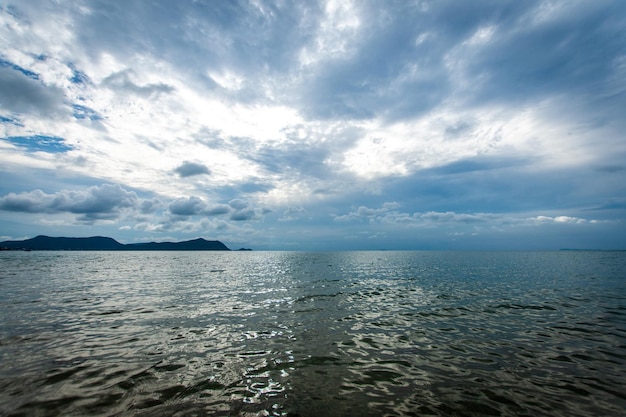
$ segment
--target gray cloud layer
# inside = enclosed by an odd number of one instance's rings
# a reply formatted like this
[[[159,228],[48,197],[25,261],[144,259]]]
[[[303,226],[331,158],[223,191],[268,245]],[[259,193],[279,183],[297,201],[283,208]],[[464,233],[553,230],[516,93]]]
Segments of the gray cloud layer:
[[[0,65],[0,109],[5,112],[14,113],[33,113],[41,117],[46,117],[64,112],[63,107],[64,93],[60,88],[52,86],[46,86],[38,80],[29,77],[17,70]]]
[[[626,1],[453,1],[383,2],[373,0],[337,2],[228,1],[186,2],[128,0],[123,3],[104,1],[12,1],[0,7],[0,75],[0,119],[3,172],[18,176],[32,165],[53,172],[46,187],[33,181],[15,186],[1,183],[0,208],[6,213],[71,214],[81,223],[123,219],[138,222],[140,230],[226,233],[293,234],[293,240],[306,244],[305,232],[339,238],[339,225],[355,236],[371,226],[370,238],[384,236],[383,225],[431,226],[447,237],[453,227],[502,227],[513,224],[590,227],[613,221],[615,242],[626,225],[623,197],[625,193],[626,69]],[[68,191],[69,177],[85,177],[85,184],[115,183]]]
[[[185,161],[174,170],[183,178],[197,175],[206,174],[210,174],[210,170],[204,165],[197,163]]]
[[[126,190],[118,185],[105,184],[101,186],[96,186],[80,191],[63,190],[53,194],[47,194],[40,190],[36,190],[25,193],[11,193],[0,198],[0,209],[8,211],[34,213],[43,213],[54,214],[67,212],[81,215],[77,218],[81,221],[91,221],[117,218],[124,209],[134,208],[139,202],[137,194]]]

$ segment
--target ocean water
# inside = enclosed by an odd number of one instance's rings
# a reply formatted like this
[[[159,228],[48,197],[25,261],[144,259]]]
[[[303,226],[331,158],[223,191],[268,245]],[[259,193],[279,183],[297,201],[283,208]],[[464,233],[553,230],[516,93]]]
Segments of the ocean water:
[[[0,252],[0,416],[280,416],[626,416],[626,252],[556,252],[347,252],[325,253],[287,252]]]

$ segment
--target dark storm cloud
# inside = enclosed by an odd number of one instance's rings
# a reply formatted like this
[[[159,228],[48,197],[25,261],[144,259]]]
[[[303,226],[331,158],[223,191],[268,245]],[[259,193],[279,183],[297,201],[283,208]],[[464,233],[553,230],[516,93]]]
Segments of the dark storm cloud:
[[[441,104],[452,95],[475,105],[489,101],[516,102],[572,89],[576,93],[591,93],[588,87],[602,89],[616,64],[614,59],[623,54],[624,3],[582,2],[571,5],[553,4],[564,9],[552,17],[549,3],[538,1],[501,1],[480,0],[472,2],[428,1],[411,4],[388,2],[358,2],[354,12],[359,24],[344,56],[329,58],[321,51],[321,64],[299,69],[302,50],[315,44],[325,7],[316,1],[289,5],[271,2],[255,4],[243,1],[227,2],[162,3],[150,4],[136,0],[120,4],[101,1],[89,2],[90,13],[75,13],[75,24],[80,34],[78,41],[87,45],[94,55],[104,50],[126,60],[140,54],[157,56],[169,62],[180,63],[178,69],[196,81],[211,80],[206,71],[234,70],[243,77],[239,93],[260,101],[267,99],[264,90],[268,77],[275,77],[294,89],[290,95],[279,92],[278,99],[297,106],[310,118],[333,119],[365,119],[380,117],[393,121],[421,115]],[[147,84],[132,80],[132,69],[112,74],[102,82],[109,87],[145,96],[172,92],[172,86],[165,83]],[[469,42],[480,30],[493,31],[493,37],[483,44]],[[73,67],[75,81],[83,82],[85,75]],[[465,78],[463,86],[459,85],[459,77]],[[219,83],[212,79],[213,91]]]
[[[237,221],[247,221],[257,219],[261,216],[259,214],[247,201],[240,199],[234,199],[229,202],[229,206],[235,210],[230,214],[230,220]]]
[[[160,200],[156,199],[151,199],[153,200],[143,200],[140,205],[139,210],[141,214],[148,214],[153,213],[159,209],[162,208],[163,204]]]
[[[63,107],[64,99],[64,94],[63,90],[57,87],[44,85],[40,81],[29,76],[22,72],[6,66],[0,66],[0,108],[11,113],[32,113],[45,118],[67,112]]]
[[[254,220],[260,218],[259,212],[246,201],[241,199],[233,199],[227,204],[220,204],[210,205],[202,199],[197,196],[179,198],[170,203],[169,207],[169,211],[172,215],[184,217],[197,216],[217,216],[229,214],[229,219],[235,221],[245,221]]]
[[[330,62],[310,74],[302,87],[301,104],[309,116],[317,118],[367,118],[381,116],[390,121],[418,116],[436,107],[451,96],[458,96],[458,100],[476,105],[495,101],[507,103],[532,100],[563,92],[594,95],[610,87],[606,85],[616,65],[616,58],[624,55],[626,42],[623,35],[625,2],[612,2],[608,8],[605,2],[580,2],[573,4],[555,4],[561,11],[551,11],[548,3],[536,1],[489,1],[455,2],[418,2],[412,6],[404,3],[357,3],[362,21],[353,54]],[[483,31],[494,34],[481,45],[480,39],[469,42]]]
[[[409,3],[358,1],[353,12],[359,24],[344,56],[330,57],[321,49],[320,65],[301,67],[300,57],[304,49],[315,45],[324,13],[324,5],[315,1],[287,5],[276,2],[253,3],[242,1],[227,2],[153,3],[130,1],[122,5],[105,1],[89,2],[90,14],[74,10],[75,27],[80,34],[77,38],[96,59],[103,50],[123,60],[134,59],[138,54],[157,57],[177,65],[177,69],[197,82],[211,81],[214,91],[219,84],[207,74],[207,70],[218,72],[225,69],[242,75],[241,93],[258,101],[267,99],[265,91],[269,77],[276,77],[285,88],[294,88],[289,93],[278,86],[276,99],[297,106],[309,118],[364,119],[379,117],[392,121],[421,115],[441,104],[452,95],[475,105],[489,101],[516,102],[572,89],[576,93],[591,93],[591,88],[603,90],[616,64],[615,58],[624,54],[624,2],[581,2],[570,5],[529,0],[524,2],[479,0],[471,2],[432,1]],[[171,92],[173,87],[165,83],[147,84],[135,81],[129,69],[105,77],[104,85],[146,96]],[[483,29],[495,34],[483,44],[468,42]],[[86,75],[73,66],[73,80],[84,83]],[[28,13],[40,13],[33,6]]]
[[[176,200],[169,205],[169,210],[173,215],[187,216],[200,214],[206,207],[205,202],[201,199],[197,197],[191,197],[187,198],[180,198]]]
[[[614,71],[615,59],[626,52],[625,38],[622,30],[626,23],[624,16],[626,2],[614,2],[611,7],[605,7],[605,2],[578,2],[555,6],[563,9],[559,12],[550,14],[549,5],[544,4],[539,7],[530,8],[506,25],[497,19],[493,38],[481,48],[467,48],[467,52],[459,51],[457,58],[463,60],[466,65],[464,70],[469,78],[477,80],[478,90],[474,91],[474,100],[525,101],[557,93],[581,94],[594,96],[606,89],[608,80]]]
[[[169,204],[169,212],[174,215],[179,216],[194,216],[198,215],[213,216],[230,213],[231,209],[230,205],[220,204],[210,205],[202,199],[193,195],[192,197],[182,197],[175,200]]]
[[[214,216],[226,214],[230,212],[230,209],[228,205],[224,204],[216,204],[206,208],[203,213],[204,214],[208,216]]]
[[[249,207],[248,208],[237,210],[230,215],[230,220],[237,221],[246,221],[254,219],[258,216],[256,212],[253,208]]]
[[[204,165],[188,161],[184,161],[180,166],[175,169],[175,171],[179,176],[184,178],[197,175],[207,174],[211,173],[209,169]]]
[[[177,68],[195,82],[217,85],[206,74],[206,69],[238,68],[247,75],[246,87],[256,90],[257,80],[269,74],[278,74],[286,71],[293,65],[299,49],[310,38],[312,25],[320,11],[317,3],[294,3],[289,5],[271,2],[228,1],[224,2],[164,2],[148,3],[136,0],[131,0],[122,4],[106,1],[89,2],[90,13],[75,13],[75,23],[81,35],[78,39],[96,59],[100,50],[105,50],[124,60],[133,59],[138,54],[159,56],[163,60],[174,63],[180,63]],[[252,95],[263,97],[260,90]]]
[[[247,208],[248,206],[249,208],[249,203],[241,199],[234,199],[229,202],[229,205],[233,208],[237,210],[242,210]]]
[[[137,206],[139,200],[135,192],[128,191],[118,185],[106,184],[100,186],[94,186],[82,191],[64,190],[49,195],[40,190],[20,193],[10,193],[0,198],[0,210],[33,213],[65,213],[80,214],[79,220],[86,221],[117,218],[123,209],[131,209]]]
[[[350,248],[351,243],[339,243],[344,236],[357,236],[362,248],[384,235],[397,246],[412,247],[415,239],[442,241],[450,236],[472,236],[473,227],[492,230],[482,243],[485,248],[503,226],[523,223],[537,231],[516,236],[535,240],[545,230],[566,240],[571,227],[585,226],[596,237],[608,232],[624,236],[624,143],[626,96],[626,3],[619,1],[486,0],[358,1],[349,2],[217,1],[81,1],[9,0],[14,6],[0,8],[0,36],[10,41],[0,46],[0,125],[6,132],[3,139],[17,145],[2,162],[6,178],[20,178],[19,185],[1,180],[0,208],[18,220],[17,213],[74,214],[82,221],[111,220],[128,213],[141,217],[142,231],[196,233],[200,230],[229,234],[255,233],[307,247],[314,240],[334,242],[332,248]],[[90,188],[70,195],[67,177],[85,176],[85,161],[99,165],[91,175],[144,186],[153,200],[129,199],[112,191],[108,200]],[[191,197],[166,199],[209,174],[213,176]],[[157,151],[169,168],[138,153],[115,158],[122,149]],[[37,175],[21,175],[35,166],[45,167],[46,179],[38,182]],[[156,176],[152,183],[136,176],[138,165]],[[213,159],[224,154],[224,162],[237,161],[235,174]],[[60,164],[72,175],[47,175]],[[197,155],[181,153],[186,146],[201,150]],[[598,222],[587,221],[582,211],[590,212]],[[65,116],[45,124],[54,113]],[[514,243],[532,246],[531,240]]]

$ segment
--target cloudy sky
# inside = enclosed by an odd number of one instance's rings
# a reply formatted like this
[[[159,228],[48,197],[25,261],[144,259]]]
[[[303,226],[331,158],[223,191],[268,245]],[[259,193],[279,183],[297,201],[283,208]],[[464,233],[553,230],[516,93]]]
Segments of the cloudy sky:
[[[276,1],[4,0],[0,2],[0,240],[29,238],[39,234],[55,236],[110,236],[122,242],[175,241],[194,238],[219,239],[232,248],[304,250],[376,249],[505,249],[626,248],[626,2],[621,0],[463,1]]]

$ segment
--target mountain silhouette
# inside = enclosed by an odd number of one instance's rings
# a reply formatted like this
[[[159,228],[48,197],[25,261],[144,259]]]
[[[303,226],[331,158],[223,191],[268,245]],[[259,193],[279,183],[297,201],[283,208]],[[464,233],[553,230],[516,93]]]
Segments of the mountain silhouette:
[[[52,237],[40,235],[33,238],[20,241],[8,241],[0,242],[0,248],[12,250],[96,250],[119,251],[152,251],[156,250],[173,251],[229,251],[230,249],[220,241],[214,240],[206,240],[202,238],[187,241],[177,242],[155,242],[145,243],[123,244],[118,242],[114,239],[109,237],[96,236],[92,237]]]

